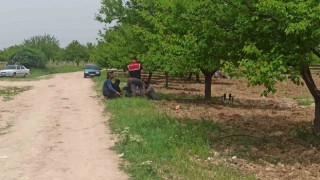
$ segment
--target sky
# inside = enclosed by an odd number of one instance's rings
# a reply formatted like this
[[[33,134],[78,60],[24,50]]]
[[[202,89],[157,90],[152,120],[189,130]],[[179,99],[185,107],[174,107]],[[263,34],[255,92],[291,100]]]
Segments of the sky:
[[[47,34],[54,35],[60,42],[61,47],[64,47],[74,40],[77,40],[85,45],[88,42],[96,42],[96,39],[99,38],[98,31],[103,29],[104,25],[96,21],[95,20],[95,15],[99,9],[101,0],[0,0],[0,49],[6,48],[13,45],[21,43],[24,39],[27,39],[33,36]]]

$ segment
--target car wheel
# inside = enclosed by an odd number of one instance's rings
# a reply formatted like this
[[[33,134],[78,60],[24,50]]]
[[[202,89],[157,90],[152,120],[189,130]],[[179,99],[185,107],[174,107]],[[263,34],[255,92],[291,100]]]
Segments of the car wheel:
[[[27,73],[23,76],[25,78],[29,75]]]
[[[84,79],[85,78],[88,76],[84,75]]]
[[[15,78],[16,77],[16,73],[13,73],[13,77]]]

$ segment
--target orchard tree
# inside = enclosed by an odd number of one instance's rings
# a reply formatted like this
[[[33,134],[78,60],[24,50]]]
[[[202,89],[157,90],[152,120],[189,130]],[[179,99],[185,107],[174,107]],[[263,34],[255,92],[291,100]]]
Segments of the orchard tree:
[[[102,42],[104,43],[107,58],[105,58],[110,64],[113,67],[119,68],[123,68],[129,63],[131,58],[138,57],[139,59],[144,65],[145,70],[150,72],[156,69],[153,63],[150,63],[153,61],[152,56],[148,56],[152,41],[146,38],[145,33],[149,30],[145,28],[153,29],[148,23],[147,24],[138,12],[140,10],[136,3],[132,1],[133,2],[118,0],[105,0],[102,2],[102,6],[99,13],[96,18],[99,22],[108,24],[110,27],[113,23],[113,26],[108,28],[101,34],[102,38]]]
[[[64,58],[65,60],[75,62],[78,67],[81,61],[89,60],[89,54],[87,49],[86,46],[83,45],[78,42],[79,41],[74,40],[65,48],[64,53]]]
[[[235,35],[235,24],[238,11],[234,6],[230,6],[224,2],[208,0],[192,1],[187,0],[175,1],[160,0],[156,2],[145,0],[133,0],[133,2],[137,2],[140,6],[145,7],[140,13],[148,22],[154,26],[157,31],[155,35],[160,36],[162,48],[166,55],[173,58],[174,64],[178,67],[190,67],[188,72],[199,68],[205,77],[205,99],[211,99],[212,94],[211,89],[213,74],[222,67],[224,62],[235,61],[233,54],[237,52],[238,42]],[[169,67],[174,67],[172,63]]]
[[[46,34],[47,35],[39,36],[35,36],[30,38],[23,41],[22,46],[24,46],[26,48],[37,49],[45,53],[47,59],[55,61],[56,60],[59,58],[60,47],[59,40],[54,36],[53,36]]]
[[[94,62],[100,66],[103,67],[110,67],[110,63],[108,59],[109,54],[108,53],[107,44],[105,42],[99,41],[96,47],[90,55],[90,60]]]
[[[239,41],[243,41],[246,45],[243,49],[244,57],[240,64],[246,70],[245,73],[251,85],[264,85],[266,88],[264,95],[271,92],[276,92],[275,83],[288,79],[299,85],[305,84],[308,88],[315,101],[315,109],[314,132],[320,133],[320,92],[312,76],[309,66],[314,63],[313,54],[320,57],[320,53],[319,49],[320,45],[320,6],[318,1],[314,0],[307,0],[303,1],[299,0],[288,1],[278,0],[260,1],[234,0],[230,0],[226,3],[235,7],[241,11],[238,17],[237,24]],[[300,76],[304,82],[301,83]]]

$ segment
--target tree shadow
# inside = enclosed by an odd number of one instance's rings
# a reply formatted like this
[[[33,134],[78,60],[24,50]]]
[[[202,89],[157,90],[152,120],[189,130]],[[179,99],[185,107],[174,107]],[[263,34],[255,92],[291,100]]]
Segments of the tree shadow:
[[[237,117],[237,121],[230,121],[226,123],[221,123],[217,122],[221,129],[219,134],[212,133],[210,136],[211,146],[216,149],[229,155],[236,155],[241,158],[251,161],[265,161],[276,164],[277,163],[293,164],[298,163],[307,165],[312,163],[316,164],[320,164],[320,136],[311,133],[311,124],[307,122],[293,121],[283,116],[272,117],[267,115],[254,115],[252,116],[245,116]]]
[[[294,104],[286,103],[280,103],[274,100],[270,99],[255,99],[245,98],[229,100],[228,97],[225,101],[222,96],[220,97],[214,97],[210,100],[206,100],[201,96],[197,95],[193,95],[182,93],[178,94],[158,93],[159,99],[160,100],[176,101],[178,103],[183,103],[201,105],[208,105],[215,106],[218,108],[222,106],[225,107],[239,108],[246,109],[267,109],[286,110],[290,110]]]

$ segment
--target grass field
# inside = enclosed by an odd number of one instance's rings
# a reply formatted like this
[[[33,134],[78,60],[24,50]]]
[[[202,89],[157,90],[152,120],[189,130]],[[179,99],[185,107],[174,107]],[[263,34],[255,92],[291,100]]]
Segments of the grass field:
[[[43,69],[30,69],[30,75],[25,78],[21,77],[14,78],[10,77],[0,77],[0,80],[17,81],[22,81],[33,80],[38,78],[42,76],[46,76],[59,73],[64,73],[82,71],[83,69],[83,67],[81,66],[60,66],[58,67],[50,67]]]
[[[206,159],[213,157],[213,153],[211,147],[209,134],[219,132],[219,127],[212,122],[208,121],[200,121],[198,122],[190,120],[180,121],[159,112],[160,106],[155,105],[153,102],[146,99],[136,98],[121,98],[116,100],[111,100],[105,101],[106,107],[108,112],[112,113],[112,118],[109,125],[114,133],[118,135],[118,141],[114,149],[123,157],[126,162],[123,165],[124,170],[134,179],[227,179],[255,179],[255,175],[245,175],[238,171],[222,165],[215,165]],[[100,93],[104,77],[94,79],[98,90]]]

